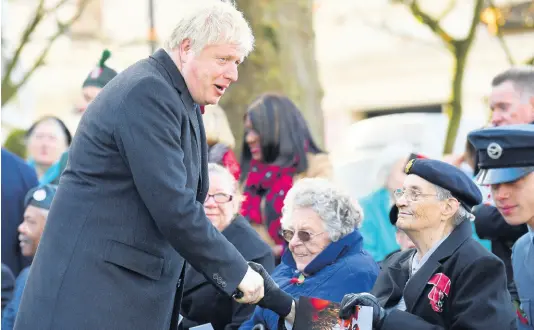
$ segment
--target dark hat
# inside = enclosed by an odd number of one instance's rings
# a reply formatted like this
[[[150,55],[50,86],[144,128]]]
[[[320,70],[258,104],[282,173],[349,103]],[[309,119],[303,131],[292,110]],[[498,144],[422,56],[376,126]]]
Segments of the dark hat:
[[[451,192],[452,196],[455,198],[469,211],[475,206],[482,202],[482,195],[479,189],[472,179],[467,176],[463,171],[456,167],[447,163],[441,161],[430,159],[413,159],[405,166],[405,174],[414,174],[434,184]]]
[[[523,124],[521,125],[511,125],[475,130],[468,135],[468,139],[476,150],[478,159],[478,165],[481,169],[476,179],[479,184],[496,184],[515,181],[528,174],[534,171],[534,125],[530,124]]]
[[[104,50],[100,59],[97,65],[89,74],[83,83],[82,87],[93,86],[97,87],[102,88],[117,75],[117,72],[105,65],[106,60],[110,58],[111,53],[108,49]]]
[[[36,207],[44,209],[49,210],[56,192],[57,186],[48,184],[40,187],[36,187],[32,189],[25,195],[24,205],[25,209],[28,205],[32,205]]]

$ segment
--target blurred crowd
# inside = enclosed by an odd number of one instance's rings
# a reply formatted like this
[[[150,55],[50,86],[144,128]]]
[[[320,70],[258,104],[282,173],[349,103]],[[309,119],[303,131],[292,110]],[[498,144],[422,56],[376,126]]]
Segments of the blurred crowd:
[[[527,224],[509,225],[496,208],[490,187],[486,185],[476,186],[483,199],[482,203],[471,202],[467,195],[479,171],[477,153],[473,145],[466,140],[463,154],[445,156],[440,160],[446,164],[443,174],[452,173],[450,178],[463,174],[471,179],[471,183],[436,181],[435,174],[411,164],[430,159],[408,143],[393,143],[382,150],[387,156],[379,167],[371,170],[377,173],[377,190],[369,191],[365,197],[356,199],[337,187],[332,179],[334,170],[327,151],[322,149],[314,138],[302,112],[291,99],[281,93],[265,93],[257,97],[248,107],[243,119],[244,135],[236,136],[230,126],[225,110],[217,105],[202,106],[202,118],[208,146],[209,189],[204,205],[205,213],[214,226],[235,246],[245,259],[262,265],[282,289],[293,296],[310,296],[340,302],[346,294],[372,291],[379,274],[401,253],[418,247],[406,234],[407,230],[429,234],[440,230],[431,213],[413,213],[422,223],[420,228],[397,227],[400,200],[415,200],[419,195],[398,190],[405,187],[410,170],[419,171],[417,175],[445,189],[462,203],[473,217],[465,216],[466,232],[487,251],[500,259],[504,265],[507,282],[507,290],[520,318],[533,322],[534,301],[526,310],[515,284],[511,259],[514,243],[528,231]],[[36,120],[24,135],[25,159],[2,147],[2,215],[2,329],[12,330],[33,257],[36,253],[61,176],[68,163],[69,147],[74,137],[60,117],[48,116]],[[272,311],[251,305],[240,305],[230,297],[221,295],[198,271],[188,265],[185,275],[180,327],[187,329],[210,322],[215,329],[251,329],[258,323],[275,330],[279,323],[278,315]],[[534,67],[513,67],[496,76],[488,85],[492,87],[489,99],[491,118],[486,127],[498,127],[517,124],[534,124]],[[77,107],[81,117],[99,94],[119,73],[105,64],[111,53],[105,50],[94,68],[90,69],[79,91],[85,102]],[[234,151],[238,143],[242,146],[240,156]]]

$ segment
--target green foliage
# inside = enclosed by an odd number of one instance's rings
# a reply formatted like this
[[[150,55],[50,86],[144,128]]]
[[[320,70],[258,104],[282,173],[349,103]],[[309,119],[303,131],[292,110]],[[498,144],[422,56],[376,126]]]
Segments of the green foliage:
[[[26,158],[26,141],[25,137],[26,133],[26,130],[18,129],[14,129],[9,135],[6,140],[4,144],[4,148],[24,159]]]

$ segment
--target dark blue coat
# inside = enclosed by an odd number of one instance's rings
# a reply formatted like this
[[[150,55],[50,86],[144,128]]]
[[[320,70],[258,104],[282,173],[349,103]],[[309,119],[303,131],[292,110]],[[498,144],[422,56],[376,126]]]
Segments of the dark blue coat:
[[[177,323],[183,287],[181,277],[185,259],[206,276],[225,294],[232,294],[245,275],[248,265],[236,248],[212,225],[205,215],[202,204],[208,191],[207,146],[199,107],[195,104],[177,67],[165,51],[159,50],[151,57],[140,61],[124,71],[109,82],[84,113],[70,148],[67,166],[61,178],[27,282],[15,324],[16,330],[35,329],[118,329],[170,329],[172,320]]]
[[[24,197],[30,189],[38,185],[37,175],[33,169],[17,156],[2,148],[1,153],[1,230],[1,261],[10,268],[16,277],[22,269],[31,263],[31,259],[22,256],[19,244],[17,228],[23,220],[24,208]]]
[[[410,277],[411,261],[416,249],[411,249],[394,254],[387,261],[371,293],[376,296],[383,307],[390,310],[380,330],[408,329],[413,330],[440,330],[491,329],[508,330],[516,328],[512,302],[508,291],[504,263],[472,238],[471,222],[465,221],[456,227],[414,275]],[[445,288],[448,281],[448,292],[441,295],[441,299],[436,299],[434,307],[431,299],[435,297],[431,292],[440,293],[431,282],[437,277],[444,282],[440,284]],[[403,296],[407,311],[402,311],[394,308]],[[436,307],[439,303],[442,310]]]
[[[339,303],[345,294],[352,293],[367,292],[372,289],[379,272],[378,266],[371,256],[362,249],[363,239],[359,231],[355,230],[354,232],[335,242],[326,247],[305,269],[305,273],[309,274],[302,284],[292,284],[291,279],[299,276],[292,254],[288,251],[282,256],[282,262],[275,270],[272,275],[273,280],[278,284],[280,288],[295,298],[302,296],[320,298]],[[257,307],[255,312],[249,320],[238,329],[252,329],[254,325],[262,323],[268,329],[277,330],[279,316],[272,311]]]

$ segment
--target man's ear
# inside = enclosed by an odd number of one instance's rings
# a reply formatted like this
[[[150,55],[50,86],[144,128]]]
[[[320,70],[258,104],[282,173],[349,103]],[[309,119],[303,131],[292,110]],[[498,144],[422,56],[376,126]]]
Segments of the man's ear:
[[[189,54],[190,54],[192,50],[192,46],[191,41],[190,39],[184,39],[179,45],[178,50],[180,58],[182,62],[186,62]]]
[[[458,211],[460,206],[459,202],[455,199],[454,198],[450,198],[446,200],[445,200],[443,204],[442,211],[443,220],[446,220],[454,216]]]

